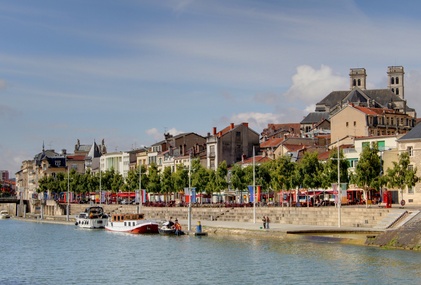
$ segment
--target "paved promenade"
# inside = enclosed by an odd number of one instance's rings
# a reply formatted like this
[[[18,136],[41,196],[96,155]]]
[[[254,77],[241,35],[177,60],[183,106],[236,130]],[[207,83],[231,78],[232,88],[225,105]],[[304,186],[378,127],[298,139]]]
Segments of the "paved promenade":
[[[385,230],[379,229],[368,228],[354,227],[331,227],[325,226],[303,225],[284,224],[276,223],[269,223],[269,229],[263,229],[263,222],[256,218],[256,223],[250,222],[240,222],[218,221],[200,221],[203,230],[205,231],[209,229],[226,229],[237,230],[260,231],[273,231],[275,232],[295,234],[302,233],[339,233],[344,232],[353,233],[382,232]],[[198,224],[198,220],[192,219],[191,224],[191,231],[194,232]],[[187,230],[188,226],[188,220],[178,220],[183,225],[183,229]]]

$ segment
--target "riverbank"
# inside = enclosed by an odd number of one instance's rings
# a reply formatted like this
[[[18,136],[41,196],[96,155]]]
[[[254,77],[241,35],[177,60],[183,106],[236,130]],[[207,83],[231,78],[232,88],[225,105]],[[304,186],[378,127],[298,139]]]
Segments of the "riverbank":
[[[379,230],[372,230],[361,228],[351,228],[345,227],[341,228],[304,225],[278,224],[269,224],[270,229],[263,229],[263,225],[259,223],[249,222],[204,221],[200,221],[202,232],[210,236],[215,235],[223,236],[226,235],[236,235],[247,236],[251,238],[286,239],[301,239],[315,241],[321,241],[341,243],[345,244],[364,245],[368,236],[379,233]],[[28,222],[39,223],[60,224],[64,225],[75,226],[75,219],[71,216],[67,222],[67,216],[45,216],[43,220],[38,216],[28,216],[25,218],[14,217],[13,219]],[[199,221],[192,219],[190,231],[188,229],[188,220],[179,220],[184,230],[187,234],[195,235],[196,227]]]
[[[189,230],[186,208],[156,208],[146,207],[142,209],[147,218],[159,221],[163,221],[171,217],[178,219],[187,233],[195,234],[197,223],[201,223],[202,231],[209,235],[239,235],[252,237],[276,239],[285,239],[289,238],[363,245],[387,248],[395,248],[421,251],[421,215],[418,209],[386,209],[372,209],[350,208],[343,212],[341,226],[333,222],[335,217],[334,209],[323,209],[267,208],[259,209],[259,213],[254,220],[252,209],[194,209]],[[41,220],[39,215],[28,214],[25,218],[16,218],[32,222],[74,225],[75,221],[74,215],[69,215],[69,222],[66,215],[56,216],[44,215],[44,219]],[[264,229],[262,223],[258,218],[264,214],[271,217],[270,229]],[[315,218],[327,214],[333,215],[330,222],[323,225],[318,224],[320,219]],[[367,221],[355,223],[349,222],[352,218],[362,214]],[[137,210],[135,206],[127,207],[117,210],[130,212]],[[303,220],[315,223],[313,224],[302,224]],[[81,211],[82,207],[78,207],[75,211]],[[344,220],[349,221],[344,224]],[[287,215],[290,219],[286,220]]]

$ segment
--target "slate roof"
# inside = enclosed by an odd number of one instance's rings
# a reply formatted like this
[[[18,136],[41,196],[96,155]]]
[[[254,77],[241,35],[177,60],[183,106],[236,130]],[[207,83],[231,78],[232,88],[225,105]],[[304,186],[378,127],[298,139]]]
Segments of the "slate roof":
[[[326,119],[329,119],[329,112],[311,112],[299,123],[302,124],[315,124],[320,122]]]
[[[316,110],[322,111],[321,110],[320,106],[327,106],[330,111],[333,108],[339,103],[358,102],[367,103],[368,100],[373,100],[370,102],[372,105],[374,100],[375,107],[382,108],[394,108],[389,104],[395,102],[400,102],[405,101],[391,91],[392,90],[386,89],[380,89],[362,90],[358,88],[355,88],[350,91],[334,91],[332,92],[319,102],[316,105]],[[406,107],[406,112],[412,111],[416,111],[412,108]]]
[[[396,141],[400,142],[398,141],[408,140],[421,139],[421,124],[419,123],[407,133],[399,139]]]

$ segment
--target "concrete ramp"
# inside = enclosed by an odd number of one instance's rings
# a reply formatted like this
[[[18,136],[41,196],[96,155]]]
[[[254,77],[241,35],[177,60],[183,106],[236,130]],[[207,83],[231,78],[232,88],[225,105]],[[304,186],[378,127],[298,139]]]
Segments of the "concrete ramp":
[[[389,212],[387,216],[385,217],[380,221],[372,228],[377,229],[387,229],[392,227],[398,227],[402,225],[411,219],[414,215],[411,214],[415,211],[411,211],[411,213],[410,214],[408,210],[402,209],[393,209],[393,210]]]
[[[402,226],[411,220],[421,212],[418,210],[408,210],[406,215],[404,216],[393,225],[394,228],[398,228]]]

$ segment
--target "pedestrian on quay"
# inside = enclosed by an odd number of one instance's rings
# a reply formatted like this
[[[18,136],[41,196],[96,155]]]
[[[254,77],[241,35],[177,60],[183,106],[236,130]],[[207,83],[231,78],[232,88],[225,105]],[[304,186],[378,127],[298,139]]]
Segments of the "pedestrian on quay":
[[[263,228],[266,229],[266,218],[264,215],[262,218],[263,226]]]
[[[269,229],[269,223],[270,221],[268,216],[266,216],[266,229]]]

